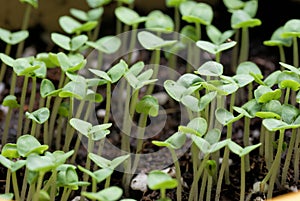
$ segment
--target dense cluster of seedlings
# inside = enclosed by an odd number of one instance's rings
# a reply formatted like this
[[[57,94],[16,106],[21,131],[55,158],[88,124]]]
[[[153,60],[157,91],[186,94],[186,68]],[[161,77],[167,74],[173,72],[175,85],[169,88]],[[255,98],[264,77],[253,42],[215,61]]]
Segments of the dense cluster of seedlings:
[[[0,53],[1,64],[0,81],[8,85],[9,91],[1,100],[3,107],[7,108],[1,142],[0,165],[6,168],[5,191],[0,195],[1,199],[28,200],[69,200],[73,194],[93,200],[109,201],[118,200],[128,201],[130,182],[138,167],[149,116],[154,117],[159,114],[159,102],[153,94],[155,84],[159,78],[161,58],[165,56],[171,68],[175,69],[177,57],[183,51],[187,53],[185,71],[179,77],[174,73],[163,85],[173,104],[181,103],[182,109],[188,112],[189,124],[178,126],[178,130],[164,141],[152,140],[153,145],[165,147],[170,151],[175,169],[175,179],[166,173],[159,170],[153,170],[148,174],[147,185],[151,190],[160,190],[160,200],[168,200],[165,190],[176,188],[176,201],[182,201],[183,195],[181,168],[176,152],[190,140],[190,147],[193,181],[189,189],[189,201],[200,200],[221,200],[222,184],[230,184],[229,154],[234,153],[240,157],[240,201],[246,200],[247,190],[245,184],[246,173],[250,171],[250,152],[259,148],[259,155],[264,159],[268,172],[255,190],[266,194],[266,198],[271,198],[275,187],[282,187],[287,184],[288,170],[293,166],[294,182],[299,182],[300,138],[300,109],[298,108],[300,100],[300,79],[298,41],[300,34],[300,19],[291,19],[276,30],[269,41],[264,41],[265,45],[278,47],[279,51],[281,68],[266,76],[256,64],[248,60],[249,52],[249,28],[262,25],[260,19],[255,18],[259,1],[222,0],[231,15],[231,29],[222,33],[219,29],[212,24],[214,15],[212,7],[208,4],[184,0],[166,0],[167,7],[175,9],[173,18],[156,9],[147,16],[140,16],[134,9],[134,0],[117,0],[117,6],[115,10],[116,22],[116,35],[98,38],[103,13],[106,5],[112,3],[111,0],[86,0],[91,10],[86,11],[70,8],[70,16],[61,16],[58,21],[64,33],[51,33],[51,39],[61,52],[41,52],[34,56],[23,57],[24,41],[29,36],[28,27],[31,9],[38,9],[38,0],[19,0],[27,6],[21,31],[14,32],[1,28],[0,33],[1,42],[7,44],[4,53]],[[116,107],[124,109],[120,131],[121,139],[120,148],[124,154],[110,160],[102,156],[106,138],[110,133],[115,121],[111,118],[112,90],[116,84],[126,94],[124,100],[120,97]],[[143,61],[135,61],[134,54],[137,44],[151,54],[152,68],[148,68]],[[249,140],[251,122],[254,118],[261,123],[259,143],[253,145]],[[105,114],[100,125],[93,123],[91,117],[95,105],[98,105],[105,100]],[[231,76],[223,74],[222,52],[232,50]],[[233,130],[235,122],[244,120],[243,140],[240,144],[232,140]],[[123,167],[123,186],[111,186],[111,176],[119,165]],[[88,140],[86,159],[83,166],[75,165],[82,140]],[[104,69],[104,56],[120,51],[129,53],[116,60],[108,69]],[[131,147],[132,120],[138,118],[137,138],[135,147]],[[52,68],[59,68],[60,76],[58,82],[49,79],[47,72]],[[8,142],[10,129],[16,117],[17,127],[15,142]],[[94,48],[97,52],[97,65],[88,65],[87,56]],[[285,48],[293,46],[293,64],[286,64]],[[212,59],[208,61],[201,61],[203,52],[209,53]],[[23,81],[20,93],[15,91],[17,80]],[[12,55],[11,48],[16,45],[16,55]],[[283,152],[287,152],[283,165],[281,158]],[[246,101],[238,99],[241,95],[247,97]],[[285,135],[288,131],[291,137],[286,141]],[[131,31],[126,37],[120,33]],[[210,41],[203,40],[204,33]],[[226,136],[222,136],[222,129],[226,131]],[[144,30],[138,30],[143,24]],[[11,79],[6,78],[11,72]],[[222,163],[218,160],[222,156]]]

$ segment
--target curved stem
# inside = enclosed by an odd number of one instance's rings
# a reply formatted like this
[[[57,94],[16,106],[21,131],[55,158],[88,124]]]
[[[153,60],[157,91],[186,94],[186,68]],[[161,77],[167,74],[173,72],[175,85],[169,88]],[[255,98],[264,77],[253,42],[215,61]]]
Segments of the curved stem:
[[[293,152],[296,139],[296,135],[297,131],[296,129],[292,129],[291,139],[290,140],[287,153],[286,156],[285,163],[284,161],[284,166],[282,172],[281,185],[285,185],[286,181],[286,179],[289,167],[291,161],[292,155]]]
[[[268,199],[272,197],[272,194],[276,177],[278,173],[280,165],[280,162],[282,150],[284,135],[284,129],[281,129],[280,132],[279,141],[275,158],[269,171],[265,177],[262,181],[260,185],[260,190],[263,192],[266,182],[270,180],[268,188],[268,192],[267,197]]]

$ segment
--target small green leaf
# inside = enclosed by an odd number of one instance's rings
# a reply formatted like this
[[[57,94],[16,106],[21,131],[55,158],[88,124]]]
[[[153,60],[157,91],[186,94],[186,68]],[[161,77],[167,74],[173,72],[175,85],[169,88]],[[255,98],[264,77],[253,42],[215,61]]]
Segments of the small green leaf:
[[[299,37],[300,35],[300,19],[291,19],[289,20],[285,23],[285,24],[283,28],[283,31],[282,36],[286,38],[287,37]]]
[[[88,136],[89,133],[92,128],[92,124],[83,120],[76,118],[72,118],[69,123],[70,123],[71,126],[75,129],[82,134],[86,136]]]
[[[219,76],[223,74],[223,65],[217,62],[211,61],[207,61],[209,62],[206,62],[198,68],[197,73],[201,75],[208,76]]]
[[[4,201],[7,200],[12,200],[14,196],[14,194],[12,193],[7,193],[3,194],[0,194],[0,199],[3,199]]]
[[[179,7],[181,3],[185,2],[186,1],[188,0],[166,0],[166,3],[167,7]]]
[[[49,171],[55,167],[54,164],[49,156],[42,156],[35,154],[31,154],[27,157],[26,166],[27,168],[32,171],[45,172]]]
[[[123,194],[123,190],[119,187],[115,186],[111,186],[96,193],[88,192],[82,192],[81,194],[86,197],[90,199],[93,199],[101,201],[115,201],[119,199],[122,195]]]
[[[282,121],[277,119],[273,119],[267,118],[268,119],[264,119],[263,122],[262,122],[265,127],[270,131],[276,131],[282,129],[286,129],[288,126],[288,124]]]
[[[184,44],[193,43],[191,42],[196,42],[198,39],[196,33],[195,27],[190,25],[187,25],[183,27],[180,32],[180,39]]]
[[[282,35],[284,32],[284,27],[282,26],[278,28],[277,28],[272,35],[270,40],[264,41],[263,44],[269,46],[283,46],[290,47],[292,44],[292,39],[291,37],[287,37],[287,38],[282,37]]]
[[[169,137],[169,138],[162,142],[160,141],[152,141],[152,143],[158,146],[162,146],[167,147],[174,149],[178,149],[182,147],[184,144],[186,140],[186,135],[185,135],[180,132],[177,132],[175,133]]]
[[[43,79],[41,83],[40,89],[40,93],[43,98],[46,98],[48,96],[56,96],[61,90],[62,89],[55,90],[55,86],[54,85],[51,81],[47,79]]]
[[[78,9],[72,8],[70,10],[71,15],[72,15],[80,20],[85,21],[96,21],[102,16],[104,9],[103,7],[99,7],[99,8],[92,9],[86,12]]]
[[[197,3],[190,1],[188,1],[181,4],[180,5],[180,11],[182,15],[182,19],[188,22],[189,23],[197,23],[205,25],[207,25],[211,24],[213,17],[213,12],[212,8],[209,4],[203,3]]]
[[[18,158],[20,156],[17,149],[17,145],[12,143],[8,143],[4,145],[2,149],[1,154],[2,155],[7,158],[12,159]]]
[[[3,100],[2,105],[13,109],[16,108],[20,107],[19,106],[19,104],[18,104],[16,96],[12,95],[7,95]]]
[[[178,41],[174,40],[164,40],[161,38],[149,32],[145,31],[142,31],[138,33],[138,39],[141,44],[144,48],[148,50],[152,50],[159,49],[163,47],[172,45],[176,43]]]
[[[90,41],[89,41],[86,43],[87,45],[96,49],[102,52],[107,54],[111,54],[115,52],[120,48],[121,44],[121,40],[116,36],[105,36],[94,42]]]
[[[164,172],[158,170],[154,170],[149,173],[147,180],[148,185],[151,190],[168,189],[172,189],[176,187],[177,187],[178,183],[177,180],[172,178],[171,176]]]
[[[234,11],[231,18],[231,27],[234,29],[238,29],[248,27],[252,27],[259,26],[261,25],[261,21],[259,19],[255,18],[251,18],[251,17],[246,11],[240,10],[236,10],[238,11]]]
[[[40,154],[44,153],[44,151],[48,149],[48,145],[41,145],[39,141],[34,137],[30,135],[21,135],[23,136],[19,137],[16,144],[17,144],[17,148],[19,155],[23,156],[21,157],[26,157],[32,153],[35,153]]]
[[[273,91],[270,87],[264,86],[259,86],[254,92],[255,99],[256,99],[258,103],[264,103],[268,102],[272,100],[278,100],[281,96],[281,90],[279,89],[277,89]]]
[[[15,60],[9,56],[5,54],[1,53],[0,54],[0,58],[4,64],[5,63],[8,67],[9,66],[13,67],[14,63]]]
[[[115,8],[115,14],[118,19],[125,24],[131,26],[138,24],[142,22],[146,21],[147,18],[145,17],[140,17],[140,15],[135,11],[129,8],[120,6],[122,7]]]
[[[193,119],[186,125],[188,126],[179,126],[178,130],[186,134],[191,134],[196,135],[201,137],[202,136],[206,133],[208,127],[207,123],[205,119],[200,117],[198,117]]]
[[[171,17],[167,15],[158,10],[155,10],[149,13],[146,21],[145,24],[146,29],[148,29],[152,31],[167,33],[173,31],[174,29],[174,24],[172,18],[169,18]]]
[[[210,130],[209,130],[205,136],[204,137],[205,140],[211,145],[215,144],[215,143],[219,142],[219,141],[221,137],[221,131],[219,129],[215,128]]]
[[[157,116],[158,114],[159,109],[158,100],[154,97],[149,95],[145,95],[137,104],[136,106],[136,110],[139,114],[140,113],[152,116]]]
[[[281,115],[282,121],[283,121],[288,124],[292,124],[299,115],[300,114],[300,110],[294,106],[293,105],[283,104],[282,106],[282,110]]]
[[[27,30],[23,30],[12,33],[6,29],[0,28],[0,39],[2,40],[6,43],[11,45],[15,45],[23,41],[27,38],[28,38],[29,34]]]
[[[78,81],[71,81],[64,86],[59,94],[59,96],[64,98],[69,97],[73,97],[77,99],[81,100],[86,96],[87,88],[86,83],[85,83]]]
[[[244,6],[245,4],[246,3],[240,0],[223,0],[223,1],[225,5],[229,10],[233,10],[242,9]]]
[[[227,125],[236,121],[243,117],[243,114],[241,114],[235,117],[232,113],[223,108],[219,108],[215,111],[215,115],[217,119],[221,124],[226,125]]]
[[[41,108],[31,113],[27,112],[25,113],[26,117],[34,121],[39,124],[42,124],[47,121],[50,116],[50,112],[48,108],[44,107],[42,108]]]
[[[62,28],[66,33],[71,34],[75,33],[79,34],[82,32],[84,32],[89,31],[93,29],[97,26],[98,22],[96,21],[90,21],[83,24],[82,24],[71,17],[67,16],[61,16],[59,19],[59,23]]]

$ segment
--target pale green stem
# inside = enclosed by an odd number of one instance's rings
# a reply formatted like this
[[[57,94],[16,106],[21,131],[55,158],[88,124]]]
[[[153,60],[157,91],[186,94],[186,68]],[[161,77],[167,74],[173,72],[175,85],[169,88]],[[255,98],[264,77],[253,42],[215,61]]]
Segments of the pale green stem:
[[[286,179],[287,175],[291,160],[293,151],[294,149],[296,138],[296,133],[297,135],[296,131],[297,131],[296,129],[292,129],[292,131],[291,138],[289,143],[287,152],[285,160],[284,165],[282,172],[281,185],[285,185],[286,181]]]
[[[179,165],[178,159],[176,153],[174,149],[170,147],[168,147],[171,153],[174,165],[175,165],[175,169],[176,177],[178,183],[176,191],[177,199],[177,201],[181,201],[182,199],[182,191],[181,176],[180,163]]]
[[[286,61],[284,49],[282,45],[279,45],[278,47],[279,49],[280,61],[284,63],[286,63]],[[282,72],[284,69],[281,65],[280,68]]]
[[[188,201],[193,201],[195,196],[196,196],[197,191],[196,189],[198,185],[199,180],[204,169],[204,167],[209,157],[209,155],[206,155],[204,159],[201,162],[200,166],[197,171],[196,175],[194,175],[194,180],[193,180]]]
[[[17,76],[15,72],[12,72],[12,75],[10,89],[10,95],[14,95],[16,86]]]
[[[264,149],[266,145],[265,144],[265,127],[263,126],[261,126],[260,133],[260,140],[261,146],[259,148],[259,154],[260,156],[264,156]]]
[[[21,196],[21,200],[25,200],[25,197],[27,189],[27,180],[28,170],[26,167],[25,171],[22,184]],[[29,196],[29,193],[28,194]]]
[[[210,175],[208,175],[207,189],[206,196],[206,200],[211,200],[211,194],[212,188],[213,184],[212,186],[213,182],[213,177]]]
[[[48,118],[44,124],[43,135],[43,139],[45,144],[49,144],[50,147],[52,144],[52,139],[53,135],[51,132],[50,136],[51,135],[50,139],[48,135],[50,134],[48,132],[49,128],[49,121]],[[49,110],[51,100],[51,96],[49,96],[45,99],[47,99],[46,102],[46,106]]]
[[[106,110],[104,120],[103,122],[104,124],[109,122],[110,113],[111,101],[111,83],[109,82],[107,82],[106,95]]]
[[[58,123],[56,131],[56,137],[55,141],[56,147],[55,145],[56,149],[60,149],[61,145],[61,140],[62,128],[64,124],[64,118],[63,116],[59,116],[58,121]]]
[[[35,137],[37,137],[35,135],[36,127],[37,123],[33,120],[32,121],[31,135]]]
[[[119,35],[121,33],[122,29],[122,23],[121,22],[117,17],[116,22],[117,20],[116,25],[116,35]],[[122,6],[122,2],[121,1],[117,1],[117,8],[121,6]]]
[[[238,58],[239,46],[237,45],[236,44],[233,48],[232,53],[231,68],[233,73],[237,72],[236,71],[236,70],[238,63]],[[240,38],[240,31],[241,30],[237,29],[234,37],[234,41],[239,42]]]
[[[154,55],[155,53],[154,60],[154,67],[153,72],[152,79],[157,79],[159,70],[160,60],[160,56],[161,52],[160,49],[155,49]],[[149,85],[147,90],[146,93],[147,95],[151,95],[154,89],[154,85],[155,86],[153,83]]]
[[[111,176],[111,175],[107,177],[105,183],[104,188],[108,188],[110,186]]]
[[[39,199],[40,191],[42,186],[44,174],[45,174],[44,172],[40,172],[39,175],[37,183],[37,186],[34,194],[33,201],[38,201]]]
[[[134,48],[136,44],[136,40],[137,30],[138,24],[134,24],[132,27],[130,42],[129,48],[128,63],[131,64],[132,56]]]
[[[246,147],[250,145],[250,140],[249,142],[250,134],[250,118],[245,116],[244,121],[244,132],[243,139],[244,147]],[[244,158],[245,164],[245,171],[248,172],[250,171],[250,161],[248,153]]]
[[[297,42],[298,38],[299,37],[293,37],[293,64],[297,69],[299,66],[299,60],[298,41]]]
[[[294,181],[298,181],[299,179],[299,170],[300,154],[300,145],[299,147],[300,143],[300,130],[298,127],[297,131],[297,135],[295,144],[294,149],[294,156],[295,154],[294,159]]]
[[[286,88],[286,92],[284,102],[284,104],[288,104],[290,96],[290,88],[288,88],[290,87]]]
[[[88,136],[88,153],[86,154],[92,153],[94,148],[94,141],[92,140],[92,136]],[[87,170],[90,170],[91,166],[91,160],[88,156],[87,154],[86,158],[86,162],[85,167]],[[83,177],[83,181],[87,182],[89,178],[89,175],[88,174],[84,174]],[[87,187],[88,186],[83,186],[81,192],[81,193],[86,191]],[[81,196],[81,200],[83,197],[84,196]]]
[[[174,7],[174,14],[175,26],[175,30],[176,34],[179,33],[180,27],[180,18],[179,7]]]
[[[244,201],[245,199],[245,186],[246,182],[245,180],[246,176],[245,174],[246,170],[245,167],[246,169],[245,164],[245,156],[243,156],[245,155],[241,156],[241,182],[240,186],[241,184],[240,189],[241,187],[240,192],[240,201]]]
[[[36,96],[36,83],[37,85],[36,80],[37,78],[36,77],[32,77],[32,82],[31,91],[29,103],[28,110],[28,112],[32,112],[33,110],[34,105]],[[26,119],[24,129],[24,131],[22,132],[27,133],[29,129],[30,119]]]
[[[22,91],[20,103],[19,113],[18,124],[17,135],[17,139],[20,135],[21,137],[22,132],[23,122],[23,117],[24,113],[23,113],[25,102],[26,95],[28,83],[28,77],[26,76],[25,75],[22,89]]]
[[[15,171],[13,172],[12,173],[12,180],[14,193],[15,199],[17,201],[21,201],[20,199],[20,195],[18,185],[17,176]]]
[[[4,62],[2,62],[0,74],[0,84],[3,80],[4,76],[6,72],[7,66]],[[10,55],[11,49],[11,45],[9,44],[7,44],[5,50],[5,55]]]
[[[207,183],[208,178],[208,174],[207,171],[204,171],[201,183],[200,191],[199,195],[199,199],[195,199],[195,200],[202,201],[204,200],[204,196]]]
[[[11,170],[9,169],[7,169],[6,179],[5,190],[5,194],[10,193],[10,189],[11,177]]]
[[[272,164],[271,168],[265,177],[262,181],[260,185],[260,190],[263,192],[266,182],[270,180],[268,188],[268,192],[267,197],[268,199],[272,197],[272,195],[276,178],[277,177],[280,166],[281,156],[283,143],[284,137],[284,129],[281,129],[280,132],[279,140],[278,144],[277,151],[275,158]]]
[[[57,186],[56,187],[57,172],[55,168],[54,167],[51,177],[52,178],[50,184],[51,184],[50,199],[51,200],[55,200],[57,189],[56,190]]]
[[[71,130],[73,129],[70,124],[69,121],[71,120],[73,113],[74,102],[74,98],[72,97],[70,97],[70,100],[69,105],[70,103],[69,110],[68,121],[66,130],[65,139],[65,143],[63,149],[65,152],[69,151],[69,149],[73,135],[71,135]]]
[[[230,151],[228,147],[225,147],[225,149],[224,153],[221,167],[219,172],[219,176],[218,178],[216,192],[215,201],[219,201],[220,200],[220,196],[222,184],[223,179],[225,171],[228,170],[228,176],[226,179],[226,173],[225,176],[225,182],[226,184],[230,183],[229,178],[229,155]],[[232,123],[231,123],[227,125],[227,139],[231,139],[232,135]],[[227,180],[229,181],[226,181]]]
[[[239,63],[241,63],[248,60],[249,52],[249,34],[248,27],[243,27],[242,29],[241,44],[239,60]]]
[[[97,63],[98,67],[96,67],[100,70],[101,70],[103,63],[103,54],[99,49],[98,51],[98,65]]]

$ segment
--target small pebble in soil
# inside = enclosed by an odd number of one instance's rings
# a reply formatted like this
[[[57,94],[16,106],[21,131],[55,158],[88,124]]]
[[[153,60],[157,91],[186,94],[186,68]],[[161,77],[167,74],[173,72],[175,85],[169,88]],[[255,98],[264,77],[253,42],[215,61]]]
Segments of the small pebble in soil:
[[[97,114],[97,117],[100,118],[104,118],[106,111],[103,109],[99,109],[96,114]]]

